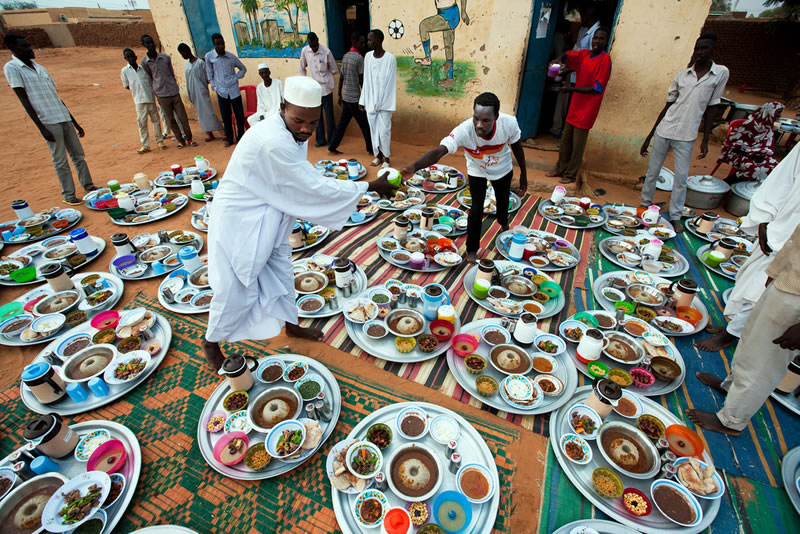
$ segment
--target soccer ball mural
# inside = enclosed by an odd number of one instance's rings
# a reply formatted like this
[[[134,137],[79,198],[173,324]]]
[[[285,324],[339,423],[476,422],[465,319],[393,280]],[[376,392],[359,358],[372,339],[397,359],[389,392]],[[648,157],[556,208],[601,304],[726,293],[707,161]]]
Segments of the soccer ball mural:
[[[404,26],[402,22],[398,19],[394,19],[389,23],[388,30],[389,36],[395,39],[400,39],[404,34]]]

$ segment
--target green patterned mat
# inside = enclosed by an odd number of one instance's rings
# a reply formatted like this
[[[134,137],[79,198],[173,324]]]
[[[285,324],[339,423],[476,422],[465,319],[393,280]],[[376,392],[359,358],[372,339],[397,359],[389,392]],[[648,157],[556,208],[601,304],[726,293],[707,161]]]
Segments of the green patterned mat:
[[[128,303],[128,308],[144,306],[164,315],[173,327],[173,341],[167,355],[156,373],[129,395],[107,407],[72,418],[71,422],[108,419],[127,426],[138,437],[143,453],[141,477],[134,498],[115,532],[129,532],[150,525],[179,524],[200,532],[230,533],[305,532],[319,534],[339,531],[332,507],[331,488],[325,472],[325,460],[332,445],[343,439],[362,418],[377,409],[393,403],[418,400],[384,383],[371,382],[343,368],[328,366],[339,382],[343,404],[340,419],[333,434],[311,460],[286,475],[259,482],[245,482],[226,478],[211,469],[202,458],[195,439],[198,421],[206,399],[220,382],[220,377],[209,370],[199,350],[198,341],[205,334],[205,316],[180,316],[167,312],[151,299],[141,293]],[[500,504],[494,528],[495,532],[511,532],[512,486],[518,461],[505,453],[520,437],[522,430],[505,425],[492,414],[484,417],[465,416],[485,440],[495,457],[500,481]],[[32,415],[19,399],[19,383],[0,394],[5,411],[0,415],[0,453],[7,455],[22,444],[21,427]],[[236,345],[238,351],[258,357],[277,352],[256,341]]]

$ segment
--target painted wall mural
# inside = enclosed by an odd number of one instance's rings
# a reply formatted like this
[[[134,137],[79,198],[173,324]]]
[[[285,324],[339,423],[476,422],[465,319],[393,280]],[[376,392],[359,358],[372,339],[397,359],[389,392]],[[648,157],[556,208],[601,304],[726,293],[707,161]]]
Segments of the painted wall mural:
[[[257,58],[262,57],[299,58],[301,50],[305,43],[307,34],[311,31],[307,0],[229,0],[232,25],[239,57]]]
[[[397,55],[397,69],[406,85],[406,92],[421,96],[443,96],[457,98],[463,96],[468,82],[477,76],[473,61],[455,61],[454,46],[458,27],[470,26],[470,20],[467,10],[467,0],[453,0],[433,0],[431,3],[435,13],[422,19],[419,24],[417,35],[412,30],[403,32],[397,35],[396,19],[389,24],[389,35],[397,39],[403,38],[420,39],[410,47],[402,49],[406,55]],[[444,48],[444,59],[441,58],[440,48]]]

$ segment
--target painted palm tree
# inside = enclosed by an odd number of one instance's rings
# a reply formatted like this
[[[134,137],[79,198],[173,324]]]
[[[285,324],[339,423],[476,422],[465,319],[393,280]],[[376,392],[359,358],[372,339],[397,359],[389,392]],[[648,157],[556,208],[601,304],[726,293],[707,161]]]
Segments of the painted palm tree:
[[[257,22],[258,16],[258,12],[260,4],[258,0],[241,0],[241,8],[250,22],[252,39],[251,42],[258,40],[264,42],[261,38],[259,28]]]
[[[301,13],[308,14],[308,5],[307,0],[274,0],[275,8],[280,11],[285,11],[288,17],[293,33],[293,39],[296,47],[300,47],[301,43],[299,35],[299,18]]]

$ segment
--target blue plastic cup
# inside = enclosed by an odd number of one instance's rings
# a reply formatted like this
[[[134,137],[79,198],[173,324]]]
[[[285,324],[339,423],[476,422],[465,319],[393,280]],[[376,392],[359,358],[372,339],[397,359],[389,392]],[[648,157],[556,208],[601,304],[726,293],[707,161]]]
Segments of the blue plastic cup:
[[[71,383],[66,387],[66,391],[69,396],[74,402],[79,403],[83,402],[87,400],[89,396],[88,392],[78,383]]]
[[[59,465],[47,456],[39,456],[30,461],[30,467],[32,471],[38,475],[41,475],[52,472],[59,472]]]
[[[3,231],[2,234],[3,240],[7,241],[11,240],[14,235],[11,231],[5,230],[7,231]]]
[[[109,394],[110,390],[107,384],[99,377],[94,377],[88,381],[88,386],[92,393],[97,397],[103,397]]]
[[[165,273],[165,269],[163,265],[160,261],[156,261],[156,262],[151,263],[151,268],[154,274],[161,274]]]

